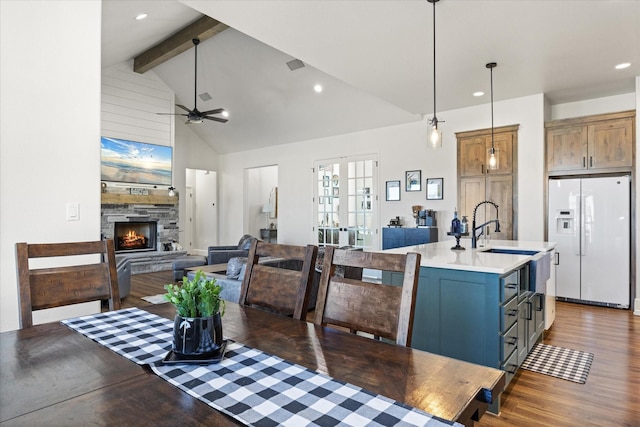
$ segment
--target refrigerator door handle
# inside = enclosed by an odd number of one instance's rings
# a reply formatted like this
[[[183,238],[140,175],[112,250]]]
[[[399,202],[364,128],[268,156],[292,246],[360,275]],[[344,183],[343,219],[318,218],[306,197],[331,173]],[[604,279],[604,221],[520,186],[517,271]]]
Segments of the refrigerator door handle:
[[[560,261],[559,252],[556,252],[555,255],[554,265],[559,265],[560,263]]]

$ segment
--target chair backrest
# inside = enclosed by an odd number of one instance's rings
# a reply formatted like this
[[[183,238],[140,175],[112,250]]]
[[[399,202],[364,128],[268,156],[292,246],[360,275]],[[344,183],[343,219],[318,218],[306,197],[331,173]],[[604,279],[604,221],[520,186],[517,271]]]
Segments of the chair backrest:
[[[113,239],[100,241],[34,244],[15,243],[20,311],[20,328],[33,326],[32,311],[97,300],[108,300],[110,310],[120,309],[120,301]],[[63,257],[65,266],[60,267],[31,269],[29,265],[31,258]],[[101,255],[100,262],[91,264],[79,264],[82,260],[75,260],[72,256],[96,254]]]
[[[301,246],[268,243],[258,240],[254,240],[249,251],[246,269],[239,300],[241,304],[255,306],[284,315],[292,316],[297,319],[303,319],[306,315],[306,309],[309,299],[318,247],[313,245]],[[260,259],[266,257],[285,261],[294,260],[301,261],[302,267],[300,271],[277,267],[277,263],[271,262],[267,265],[260,263]]]
[[[420,253],[397,254],[351,251],[326,247],[314,318],[314,323],[320,325],[335,325],[349,329],[351,332],[360,331],[393,340],[400,345],[409,346],[411,341],[420,263]],[[336,274],[337,266],[365,268],[405,274],[401,286],[375,283],[341,277]]]

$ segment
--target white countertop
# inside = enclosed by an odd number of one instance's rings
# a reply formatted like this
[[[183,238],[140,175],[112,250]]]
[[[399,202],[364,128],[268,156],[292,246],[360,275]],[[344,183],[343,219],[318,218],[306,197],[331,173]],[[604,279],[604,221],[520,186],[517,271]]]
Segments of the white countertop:
[[[421,267],[441,268],[488,273],[504,274],[528,262],[533,257],[528,255],[499,254],[495,253],[483,253],[488,249],[514,249],[544,252],[554,249],[556,242],[505,240],[493,240],[485,247],[480,247],[480,242],[477,249],[471,249],[471,239],[461,239],[459,244],[467,249],[463,250],[452,250],[456,240],[452,238],[444,241],[384,250],[387,253],[399,253],[416,252],[421,254]]]

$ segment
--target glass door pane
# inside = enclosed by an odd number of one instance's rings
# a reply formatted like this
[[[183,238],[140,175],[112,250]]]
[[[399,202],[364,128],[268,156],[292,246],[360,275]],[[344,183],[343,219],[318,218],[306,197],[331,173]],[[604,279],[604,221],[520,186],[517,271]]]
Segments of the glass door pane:
[[[376,203],[377,199],[376,160],[372,158],[354,158],[356,157],[316,163],[317,216],[316,220],[317,240],[318,245],[347,246],[361,247],[365,250],[378,250]]]
[[[326,163],[317,166],[317,199],[318,203],[317,212],[317,223],[316,225],[318,234],[317,241],[319,246],[339,246],[339,227],[340,223],[339,212],[339,201],[340,167],[339,163]]]

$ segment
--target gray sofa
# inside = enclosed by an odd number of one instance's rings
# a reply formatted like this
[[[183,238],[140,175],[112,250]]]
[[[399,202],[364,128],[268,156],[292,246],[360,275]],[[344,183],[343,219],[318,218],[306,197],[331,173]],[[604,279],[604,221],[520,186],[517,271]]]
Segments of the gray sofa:
[[[247,234],[240,238],[238,245],[232,246],[212,246],[208,247],[208,251],[207,264],[211,265],[227,263],[231,258],[242,257],[247,257],[252,241],[257,239],[255,237]]]
[[[118,282],[120,298],[122,299],[126,297],[130,293],[131,285],[131,269],[130,260],[124,257],[116,257],[116,265]]]
[[[222,286],[221,296],[223,300],[239,303],[240,291],[244,277],[246,263],[237,271],[233,271],[231,275],[224,273],[206,273],[207,278],[215,278],[217,283]],[[320,247],[318,253],[314,276],[307,310],[315,309],[322,267],[322,262],[324,255],[324,248]],[[300,260],[266,258],[259,261],[261,264],[273,266],[279,268],[301,271],[303,262]],[[343,274],[344,277],[362,280],[362,268],[349,267],[345,267],[343,272],[338,272],[338,274]],[[191,271],[186,275],[191,279],[195,276],[195,272]],[[345,247],[342,249],[355,250],[363,250],[360,248]]]

